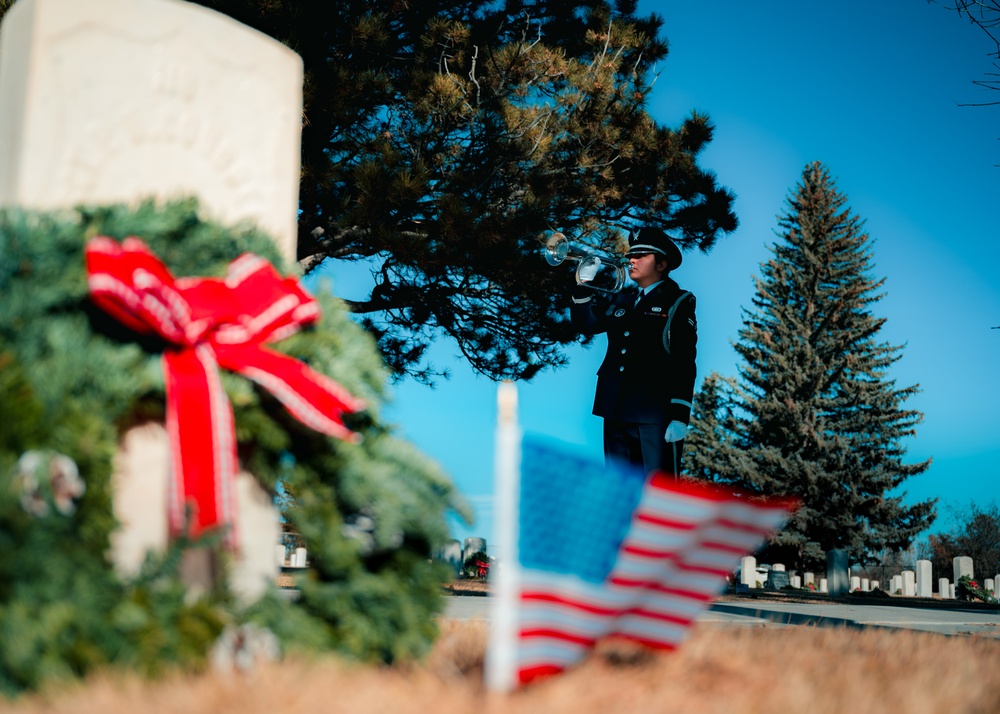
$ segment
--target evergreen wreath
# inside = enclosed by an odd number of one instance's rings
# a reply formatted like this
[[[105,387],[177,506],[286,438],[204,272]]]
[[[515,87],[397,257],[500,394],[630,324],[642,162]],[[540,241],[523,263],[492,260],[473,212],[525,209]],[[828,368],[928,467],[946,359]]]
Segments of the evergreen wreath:
[[[271,493],[281,490],[281,514],[310,547],[310,567],[297,580],[299,597],[293,602],[274,591],[250,606],[239,606],[223,584],[193,601],[179,577],[180,559],[187,548],[219,548],[221,534],[209,533],[195,541],[175,540],[165,553],[150,555],[137,578],[118,576],[107,557],[114,526],[109,482],[120,435],[130,426],[164,418],[164,383],[160,360],[163,344],[136,335],[90,303],[83,257],[87,238],[140,236],[175,276],[223,276],[228,263],[246,251],[261,255],[287,275],[273,242],[255,228],[230,229],[202,219],[193,199],[158,205],[83,207],[63,212],[35,212],[13,209],[0,212],[0,512],[0,691],[9,696],[57,678],[81,676],[99,667],[124,666],[152,674],[174,667],[202,668],[226,628],[262,628],[274,634],[284,651],[332,651],[365,661],[393,662],[422,656],[436,636],[435,616],[443,606],[440,586],[450,577],[447,568],[429,556],[449,538],[445,515],[453,510],[468,521],[468,509],[441,468],[379,421],[378,407],[386,401],[387,372],[373,341],[325,289],[316,295],[324,314],[318,325],[271,346],[331,377],[368,404],[367,411],[345,417],[349,427],[364,436],[360,444],[342,442],[311,431],[286,413],[278,401],[239,376],[223,372],[222,380],[234,411],[240,462]]]

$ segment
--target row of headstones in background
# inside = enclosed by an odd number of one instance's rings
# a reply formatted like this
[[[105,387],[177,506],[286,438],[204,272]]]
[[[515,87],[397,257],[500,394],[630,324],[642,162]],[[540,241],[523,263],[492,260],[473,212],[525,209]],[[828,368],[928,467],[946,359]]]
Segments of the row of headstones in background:
[[[826,577],[821,578],[817,581],[815,574],[811,572],[806,572],[802,575],[788,573],[783,564],[773,564],[762,582],[758,578],[756,558],[752,556],[746,556],[741,563],[741,572],[740,585],[750,588],[761,588],[771,590],[779,590],[789,586],[796,589],[815,587],[821,593],[830,593],[830,579]],[[865,590],[878,588],[878,580],[871,584],[866,578],[863,584],[859,580],[859,587],[863,585]]]
[[[278,567],[295,568],[303,568],[307,567],[307,549],[304,547],[298,547],[289,554],[284,545],[279,544],[275,546],[275,560]]]
[[[449,540],[441,547],[435,555],[435,559],[445,563],[454,569],[456,575],[461,574],[465,560],[475,553],[481,551],[488,554],[487,542],[484,538],[476,537],[468,537],[463,542],[456,539]]]
[[[827,577],[819,579],[818,592],[838,595],[853,591],[868,592],[879,589],[880,581],[849,575],[846,551],[832,551],[827,554]],[[769,590],[779,590],[787,586],[799,589],[816,585],[815,575],[808,571],[801,576],[787,574],[784,564],[776,564],[771,567],[763,583],[758,578],[756,559],[752,556],[746,556],[741,563],[740,584],[749,588],[762,587]],[[928,560],[918,560],[914,571],[907,570],[892,577],[889,587],[890,594],[899,594],[910,597],[933,597],[932,578],[932,563]],[[974,576],[971,557],[962,556],[953,560],[955,582],[965,575]],[[955,583],[949,583],[948,578],[940,578],[938,592],[941,599],[955,599]],[[984,589],[996,596],[1000,595],[1000,573],[994,578],[984,580]]]

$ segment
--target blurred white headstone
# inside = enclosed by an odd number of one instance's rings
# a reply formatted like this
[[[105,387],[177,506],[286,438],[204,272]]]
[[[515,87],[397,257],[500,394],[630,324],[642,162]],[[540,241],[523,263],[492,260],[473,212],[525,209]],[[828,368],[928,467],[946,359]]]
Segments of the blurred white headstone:
[[[46,209],[193,195],[199,197],[207,217],[227,224],[250,220],[276,238],[285,257],[294,261],[300,158],[302,63],[298,56],[284,45],[205,7],[177,0],[18,0],[6,14],[0,34],[0,204]]]
[[[741,567],[740,584],[745,585],[749,588],[757,588],[756,559],[752,556],[745,556],[741,561]]]
[[[947,578],[939,578],[938,583],[938,591],[940,599],[951,599],[951,592],[950,583]]]
[[[487,542],[485,538],[479,537],[468,537],[464,540],[463,551],[463,561],[469,558],[477,552],[483,552],[484,554],[488,554],[487,547]]]
[[[969,576],[970,579],[974,578],[973,565],[973,561],[971,557],[967,556],[960,556],[953,559],[954,582],[956,583],[960,580],[962,576]]]
[[[932,564],[930,560],[922,559],[917,561],[916,566],[916,595],[920,597],[932,598],[933,592]]]
[[[462,552],[462,542],[456,539],[449,539],[442,547],[438,555],[438,559],[448,565],[456,576],[461,573],[463,565]]]

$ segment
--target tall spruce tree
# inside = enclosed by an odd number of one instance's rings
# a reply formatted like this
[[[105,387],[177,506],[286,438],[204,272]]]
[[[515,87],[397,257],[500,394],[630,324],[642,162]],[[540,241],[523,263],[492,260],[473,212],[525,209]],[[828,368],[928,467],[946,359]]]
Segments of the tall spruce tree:
[[[751,310],[744,310],[744,320],[735,347],[742,360],[736,380],[711,375],[698,395],[689,450],[689,470],[697,477],[736,484],[754,493],[799,495],[803,503],[784,529],[771,540],[766,557],[798,566],[819,564],[829,549],[845,549],[856,561],[865,562],[876,550],[905,548],[935,517],[934,499],[907,506],[898,487],[908,478],[925,471],[931,461],[905,464],[904,438],[912,435],[923,414],[901,406],[919,387],[898,388],[888,373],[903,351],[877,339],[885,320],[874,316],[870,308],[881,299],[884,280],[871,277],[871,243],[860,219],[852,214],[823,164],[808,164],[779,221],[781,240],[772,246],[773,258],[762,265]]]

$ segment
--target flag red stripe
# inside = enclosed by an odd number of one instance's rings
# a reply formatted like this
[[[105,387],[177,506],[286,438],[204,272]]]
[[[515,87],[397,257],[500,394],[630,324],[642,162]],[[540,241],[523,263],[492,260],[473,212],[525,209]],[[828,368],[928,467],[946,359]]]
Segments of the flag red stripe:
[[[618,617],[628,615],[682,625],[689,625],[693,622],[693,618],[657,611],[649,610],[648,608],[635,605],[623,607],[602,607],[545,592],[523,592],[520,597],[521,601],[527,603],[546,603],[570,608],[595,615],[607,617]]]
[[[677,649],[678,644],[674,642],[669,642],[662,640],[651,639],[625,633],[612,633],[609,638],[619,639],[628,641],[643,645],[655,650],[664,651],[672,651]]]
[[[542,602],[568,606],[581,611],[599,615],[612,615],[622,612],[620,608],[598,606],[546,592],[527,591],[521,593],[520,598],[522,602]]]
[[[699,547],[707,550],[716,551],[742,556],[747,553],[747,549],[739,546],[721,542],[711,541],[705,541],[698,544]]]
[[[670,529],[690,531],[696,528],[698,524],[676,520],[654,515],[647,512],[641,512],[636,515],[636,520],[645,523]]]
[[[638,580],[625,578],[618,576],[612,576],[608,582],[613,585],[627,588],[644,589],[665,595],[669,595],[701,602],[708,602],[714,599],[716,593],[707,593],[699,591],[666,586],[647,580]]]
[[[521,639],[542,638],[555,639],[580,645],[586,647],[592,647],[596,642],[596,638],[585,636],[577,635],[561,630],[557,630],[549,628],[527,628],[520,630],[519,635]]]
[[[543,677],[555,675],[564,671],[565,667],[548,664],[521,668],[518,670],[518,679],[520,684],[526,684],[532,681]]]
[[[763,537],[770,535],[770,530],[757,525],[733,520],[725,518],[718,518],[717,524],[731,530],[737,530]]]
[[[721,569],[716,567],[695,565],[684,560],[675,553],[668,551],[657,550],[631,545],[624,545],[621,550],[625,553],[639,557],[662,560],[668,560],[674,563],[677,568],[686,572],[694,572],[725,577],[731,572],[727,569]]]
[[[663,472],[653,472],[647,485],[661,492],[680,494],[713,502],[741,502],[751,508],[781,510],[787,512],[796,510],[801,500],[794,497],[766,497],[729,485],[719,485],[699,482],[684,478],[678,479]]]

